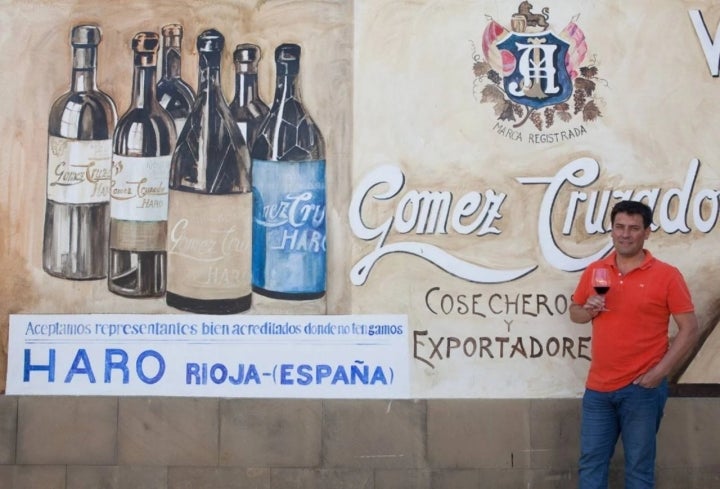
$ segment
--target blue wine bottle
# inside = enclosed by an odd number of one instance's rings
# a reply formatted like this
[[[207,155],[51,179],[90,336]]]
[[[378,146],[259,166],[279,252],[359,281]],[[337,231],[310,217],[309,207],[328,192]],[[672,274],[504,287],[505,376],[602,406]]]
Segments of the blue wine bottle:
[[[326,289],[326,208],[325,147],[322,135],[301,101],[299,85],[301,47],[295,44],[282,44],[275,50],[276,70],[276,88],[272,108],[260,128],[252,149],[253,195],[253,216],[252,277],[253,291],[271,298],[289,300],[310,300],[324,296]]]

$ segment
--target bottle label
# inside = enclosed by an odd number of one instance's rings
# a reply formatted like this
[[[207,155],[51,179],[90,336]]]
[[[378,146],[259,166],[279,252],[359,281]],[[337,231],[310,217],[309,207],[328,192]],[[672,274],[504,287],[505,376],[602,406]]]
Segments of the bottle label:
[[[151,252],[165,251],[167,232],[167,221],[131,221],[110,219],[110,223],[109,244],[110,248],[117,250],[129,250],[138,252],[153,251]]]
[[[106,203],[110,201],[109,191],[110,187],[111,169],[112,140],[75,140],[49,135],[48,146],[47,198],[52,201],[64,204],[85,204]]]
[[[325,291],[326,275],[326,218],[325,161],[278,162],[253,159],[253,285],[271,291],[283,293],[315,293]]]
[[[112,154],[112,173],[110,190],[111,202],[110,210],[111,218],[130,221],[166,221],[168,214],[168,190],[171,155],[156,157],[131,157]]]
[[[213,195],[171,190],[167,242],[168,264],[168,291],[186,297],[204,300],[235,299],[249,295],[251,291],[251,271],[252,193],[242,193]]]

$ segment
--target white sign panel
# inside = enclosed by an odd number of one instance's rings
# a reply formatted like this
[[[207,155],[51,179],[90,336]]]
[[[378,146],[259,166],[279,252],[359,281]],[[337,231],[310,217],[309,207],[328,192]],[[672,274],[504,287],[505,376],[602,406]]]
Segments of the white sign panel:
[[[287,316],[122,315],[115,314],[59,315],[11,315],[7,393],[13,395],[140,395],[209,397],[320,398],[408,398],[410,389],[407,347],[407,317],[402,315]]]

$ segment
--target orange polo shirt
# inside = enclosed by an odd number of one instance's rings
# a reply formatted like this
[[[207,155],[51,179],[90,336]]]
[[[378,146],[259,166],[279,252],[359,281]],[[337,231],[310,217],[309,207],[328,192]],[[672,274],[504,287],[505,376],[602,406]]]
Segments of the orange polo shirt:
[[[678,269],[653,257],[649,251],[645,250],[645,259],[640,266],[623,276],[616,267],[614,250],[608,257],[591,264],[583,273],[572,298],[573,303],[583,305],[595,292],[591,284],[592,268],[607,267],[611,272],[611,285],[606,297],[606,311],[601,312],[592,321],[591,363],[586,385],[589,389],[606,392],[625,387],[660,361],[668,350],[668,330],[670,315],[694,312],[694,307],[686,282]]]

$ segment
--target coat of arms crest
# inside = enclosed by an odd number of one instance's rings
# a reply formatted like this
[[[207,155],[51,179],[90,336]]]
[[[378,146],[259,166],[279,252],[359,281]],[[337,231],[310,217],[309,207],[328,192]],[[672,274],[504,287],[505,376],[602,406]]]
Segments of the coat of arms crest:
[[[529,2],[523,1],[511,18],[510,27],[506,28],[491,18],[484,31],[482,39],[482,55],[475,54],[473,69],[481,103],[493,103],[498,120],[511,123],[514,128],[520,127],[529,120],[540,130],[549,128],[555,123],[556,117],[567,123],[577,116],[582,118],[582,122],[592,121],[601,116],[595,93],[598,81],[598,67],[592,62],[583,66],[587,53],[585,34],[576,23],[578,16],[574,17],[558,35],[551,31],[549,21],[549,8],[543,8],[540,13],[534,13]]]

